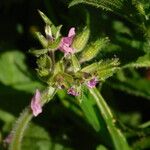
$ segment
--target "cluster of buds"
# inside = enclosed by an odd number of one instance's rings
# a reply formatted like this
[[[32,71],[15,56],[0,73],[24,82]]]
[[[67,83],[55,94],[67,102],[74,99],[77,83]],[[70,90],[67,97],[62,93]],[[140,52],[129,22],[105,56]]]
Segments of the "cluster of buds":
[[[103,38],[99,39],[94,42],[87,44],[89,39],[90,31],[89,27],[87,26],[77,35],[74,27],[70,28],[68,35],[64,37],[60,34],[61,26],[55,27],[45,14],[39,11],[42,18],[46,24],[45,29],[45,36],[38,32],[37,31],[36,35],[43,47],[43,49],[39,50],[30,50],[31,53],[37,55],[37,64],[38,68],[36,69],[39,77],[42,81],[46,82],[49,86],[59,90],[60,89],[66,90],[68,94],[73,96],[80,97],[82,94],[82,87],[93,88],[101,81],[105,80],[105,78],[110,77],[112,73],[117,67],[118,63],[118,59],[110,60],[106,62],[100,61],[89,64],[89,61],[93,59],[98,53],[106,44],[108,42],[108,38]],[[33,111],[34,116],[36,116],[42,112],[40,101],[40,92],[37,90],[32,100],[31,104],[31,108]]]

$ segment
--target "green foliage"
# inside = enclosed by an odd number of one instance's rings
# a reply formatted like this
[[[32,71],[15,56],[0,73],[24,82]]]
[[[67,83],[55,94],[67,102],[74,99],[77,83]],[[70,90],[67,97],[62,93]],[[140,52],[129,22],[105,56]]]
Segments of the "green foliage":
[[[150,67],[150,54],[148,53],[149,54],[145,54],[145,55],[138,58],[135,62],[131,63],[128,64],[124,66],[124,68],[129,67],[133,67],[137,68],[144,67]]]
[[[32,74],[29,72],[25,62],[25,55],[22,53],[16,50],[11,50],[13,51],[10,51],[3,53],[0,54],[0,65],[1,71],[0,78],[0,82],[6,86],[10,86],[15,89],[20,90],[22,90],[28,92],[32,92],[34,91],[36,87],[41,87],[41,84],[34,79]]]
[[[120,71],[116,74],[116,78],[113,78],[112,81],[108,81],[108,84],[114,88],[124,91],[130,94],[136,95],[137,96],[141,96],[145,98],[150,99],[150,92],[149,90],[150,86],[150,82],[149,80],[145,78],[145,79],[140,76],[139,73],[132,69],[133,70],[127,71],[129,72],[129,76],[125,71],[125,70]]]
[[[124,135],[123,134],[115,125],[116,120],[115,119],[112,114],[110,109],[105,102],[103,98],[100,94],[96,88],[94,88],[89,90],[91,94],[95,100],[97,104],[97,108],[98,107],[107,126],[108,132],[109,132],[113,142],[114,149],[118,150],[122,149],[126,150],[130,150],[130,148],[128,144]]]

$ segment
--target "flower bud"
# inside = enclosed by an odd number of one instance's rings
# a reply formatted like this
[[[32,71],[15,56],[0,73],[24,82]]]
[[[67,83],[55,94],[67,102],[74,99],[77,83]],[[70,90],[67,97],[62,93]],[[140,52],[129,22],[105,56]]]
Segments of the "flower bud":
[[[88,41],[90,33],[90,31],[89,27],[85,27],[83,30],[83,31],[76,35],[72,44],[72,46],[75,50],[75,53],[77,53],[83,50],[85,47]]]
[[[98,54],[101,49],[102,51],[102,48],[104,48],[108,42],[108,38],[107,37],[105,38],[99,39],[89,44],[85,49],[81,55],[81,62],[83,62],[88,61],[92,59]]]
[[[46,25],[45,28],[45,32],[47,39],[51,41],[53,38],[51,28],[49,25]]]
[[[50,70],[52,66],[52,62],[50,57],[47,55],[42,55],[44,56],[40,56],[37,60],[37,62],[38,68],[42,68],[43,70],[43,68],[48,69]]]
[[[119,59],[117,58],[115,58],[113,59],[102,62],[99,62],[99,66],[97,70],[97,74],[100,80],[103,81],[105,80],[114,74],[119,67],[118,68],[119,63]]]
[[[47,40],[40,32],[36,32],[35,35],[40,42],[43,47],[46,48],[47,48],[48,44]]]

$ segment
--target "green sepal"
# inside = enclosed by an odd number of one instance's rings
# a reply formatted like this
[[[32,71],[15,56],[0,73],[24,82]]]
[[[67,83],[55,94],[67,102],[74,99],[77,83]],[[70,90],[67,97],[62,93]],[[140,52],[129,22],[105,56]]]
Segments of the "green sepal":
[[[73,53],[71,56],[71,63],[73,67],[73,70],[75,73],[81,69],[80,63],[79,62],[77,58]]]
[[[75,53],[77,53],[83,50],[85,47],[88,41],[90,35],[90,31],[89,27],[86,27],[82,30],[84,31],[82,31],[78,34],[76,35],[73,41],[72,46],[75,50]]]
[[[62,25],[60,25],[56,27],[57,29],[57,31],[55,35],[55,39],[59,38],[61,35],[60,31],[62,27]]]
[[[35,32],[35,35],[36,37],[44,48],[47,48],[48,44],[48,42],[46,38],[39,32]]]
[[[98,64],[100,63],[95,62],[97,63],[94,63],[85,67],[81,70],[81,72],[92,73],[96,71],[98,69],[99,65]],[[100,60],[100,62],[101,62],[101,61]]]
[[[57,74],[56,74],[54,78],[54,82],[55,82],[57,87],[59,86],[63,86],[62,85],[66,88],[68,88],[72,85],[74,81],[72,76],[66,73],[61,73],[61,72]]]
[[[79,93],[78,97],[77,95],[76,98],[77,99],[79,103],[81,103],[83,99],[83,85],[78,85],[76,88],[78,93]]]
[[[52,66],[52,62],[51,58],[47,55],[44,55],[40,56],[37,60],[37,62],[38,68],[43,69],[47,69],[51,70]]]
[[[53,37],[52,34],[51,28],[50,25],[46,24],[45,29],[45,33],[47,37]]]
[[[58,38],[53,41],[49,41],[48,46],[49,49],[52,50],[57,50],[59,47],[61,41],[61,37]]]
[[[46,24],[50,26],[53,34],[55,35],[57,31],[57,29],[56,28],[50,20],[44,13],[39,10],[38,11],[41,17],[45,23]]]
[[[103,81],[110,77],[119,69],[118,64],[119,66],[119,59],[117,58],[115,58],[110,60],[104,61],[99,62],[97,70],[97,73],[99,80]]]
[[[83,62],[88,61],[92,59],[96,56],[97,56],[97,55],[100,51],[101,50],[107,45],[108,41],[109,41],[107,37],[106,38],[102,38],[90,43],[84,50],[81,55],[81,59],[80,57],[81,62]]]
[[[43,77],[47,77],[49,75],[49,71],[50,70],[46,69],[42,68],[44,69],[36,69],[36,70],[38,74],[38,76],[42,78]]]
[[[38,57],[41,55],[46,54],[49,50],[50,49],[46,49],[34,50],[30,49],[29,52],[30,53]]]
[[[59,61],[55,64],[54,69],[54,75],[61,73],[65,72],[64,71],[64,65],[63,61]]]

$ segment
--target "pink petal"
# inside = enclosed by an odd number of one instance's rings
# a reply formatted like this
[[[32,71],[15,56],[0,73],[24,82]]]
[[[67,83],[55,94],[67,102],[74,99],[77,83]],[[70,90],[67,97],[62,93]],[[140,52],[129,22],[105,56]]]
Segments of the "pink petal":
[[[94,77],[94,78],[90,80],[87,82],[87,86],[90,88],[94,88],[98,82],[97,78]]]
[[[63,37],[61,40],[59,47],[59,49],[65,53],[65,55],[70,54],[68,53],[73,53],[74,51],[74,50],[71,46],[71,45],[73,41],[73,39],[75,35],[75,28],[74,27],[70,29],[68,35],[68,37]]]
[[[31,108],[32,112],[35,117],[39,115],[42,111],[42,107],[40,102],[41,98],[41,95],[39,90],[37,88],[36,92],[31,101]]]
[[[73,53],[74,49],[68,46],[67,44],[61,43],[59,49],[66,54],[71,53]]]
[[[10,133],[4,140],[3,142],[7,144],[9,144],[11,142],[12,138],[12,134]]]
[[[73,38],[71,37],[63,37],[61,41],[61,43],[63,43],[67,45],[68,45],[68,47],[72,44],[73,40]]]
[[[79,92],[75,91],[76,90],[72,87],[68,89],[67,93],[74,96],[78,96],[79,94]]]
[[[68,37],[74,37],[76,33],[75,32],[75,28],[73,27],[69,30]]]

